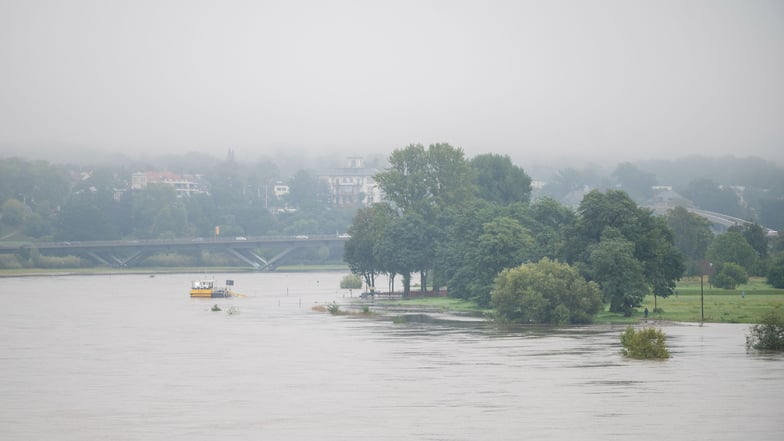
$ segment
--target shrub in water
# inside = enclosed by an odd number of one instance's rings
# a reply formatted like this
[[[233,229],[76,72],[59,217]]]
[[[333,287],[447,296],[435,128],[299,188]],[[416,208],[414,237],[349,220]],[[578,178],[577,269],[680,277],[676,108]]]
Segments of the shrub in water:
[[[333,315],[337,315],[341,313],[341,311],[339,305],[333,301],[331,304],[327,305],[327,310]]]
[[[746,337],[746,345],[748,349],[765,350],[784,350],[784,316],[780,310],[776,309],[768,312],[763,316],[761,321],[750,328],[749,333]]]
[[[627,357],[638,359],[666,359],[671,356],[666,348],[666,336],[662,331],[652,328],[647,328],[636,331],[631,327],[627,327],[626,331],[621,334],[621,341],[623,348],[621,351]]]

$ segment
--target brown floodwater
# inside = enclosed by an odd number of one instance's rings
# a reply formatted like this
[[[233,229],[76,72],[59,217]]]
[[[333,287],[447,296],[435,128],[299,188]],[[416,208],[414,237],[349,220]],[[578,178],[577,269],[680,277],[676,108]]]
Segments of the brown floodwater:
[[[744,345],[748,324],[657,324],[667,335],[672,358],[664,361],[630,361],[619,354],[621,326],[599,325],[581,327],[500,329],[480,319],[428,311],[408,311],[385,307],[383,302],[367,303],[377,314],[371,317],[335,316],[312,309],[335,301],[346,311],[360,302],[355,292],[338,289],[341,273],[259,273],[215,276],[236,280],[236,290],[247,297],[224,299],[190,299],[189,282],[200,275],[155,275],[32,277],[0,279],[0,294],[4,306],[0,321],[0,440],[216,440],[517,440],[521,439],[644,440],[780,440],[784,435],[784,355],[747,352]],[[216,303],[223,311],[210,311]]]

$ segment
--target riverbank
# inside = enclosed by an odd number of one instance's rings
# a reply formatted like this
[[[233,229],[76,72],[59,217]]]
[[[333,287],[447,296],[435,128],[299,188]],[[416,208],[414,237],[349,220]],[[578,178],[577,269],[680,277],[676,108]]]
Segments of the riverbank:
[[[699,278],[685,278],[678,283],[675,294],[667,298],[648,296],[630,318],[607,310],[600,312],[593,322],[599,324],[634,324],[646,319],[643,309],[648,308],[648,322],[684,322],[733,323],[757,323],[765,312],[778,308],[784,311],[784,290],[771,288],[762,278],[752,278],[748,284],[742,285],[735,290],[725,290],[712,287],[704,281],[701,288]],[[55,276],[104,275],[118,275],[197,274],[254,273],[252,269],[232,267],[183,267],[121,268],[93,267],[89,268],[55,269],[0,269],[0,278]],[[414,307],[450,311],[484,317],[489,316],[493,311],[488,308],[482,308],[472,302],[448,297],[432,297],[384,300],[380,297],[375,300]],[[275,272],[348,272],[348,268],[340,265],[297,265],[279,267]]]
[[[635,324],[645,320],[649,323],[664,322],[687,322],[698,323],[702,321],[709,323],[758,323],[764,313],[777,308],[784,311],[784,290],[771,288],[760,278],[753,278],[748,284],[740,286],[735,290],[726,290],[711,287],[705,284],[700,290],[700,278],[686,278],[679,283],[675,294],[667,298],[646,296],[641,306],[628,318],[619,313],[613,313],[605,309],[594,318],[594,324]],[[428,297],[424,298],[377,300],[401,306],[419,307],[447,311],[452,311],[480,316],[488,316],[492,314],[492,309],[482,308],[470,301],[446,297]],[[650,312],[645,316],[645,307]]]

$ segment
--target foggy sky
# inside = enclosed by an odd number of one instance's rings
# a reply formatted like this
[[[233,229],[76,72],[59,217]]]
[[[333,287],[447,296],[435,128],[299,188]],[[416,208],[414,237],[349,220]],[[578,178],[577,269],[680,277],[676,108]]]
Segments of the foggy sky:
[[[784,2],[778,1],[388,1],[48,1],[0,0],[0,156],[42,147],[147,153],[200,151],[223,153],[230,147],[245,156],[291,150],[387,153],[411,143],[446,142],[464,148],[468,157],[485,152],[508,154],[518,163],[533,158],[619,158],[623,160],[678,157],[690,154],[756,156],[784,162]]]

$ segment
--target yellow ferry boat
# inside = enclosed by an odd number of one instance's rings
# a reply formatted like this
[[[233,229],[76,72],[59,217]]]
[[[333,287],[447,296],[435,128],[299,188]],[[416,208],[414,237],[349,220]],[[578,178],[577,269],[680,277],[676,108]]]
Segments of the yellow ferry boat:
[[[192,284],[190,292],[190,297],[211,298],[223,298],[232,296],[235,294],[227,287],[233,285],[233,281],[228,279],[225,287],[218,287],[213,279],[201,279],[192,281]]]

